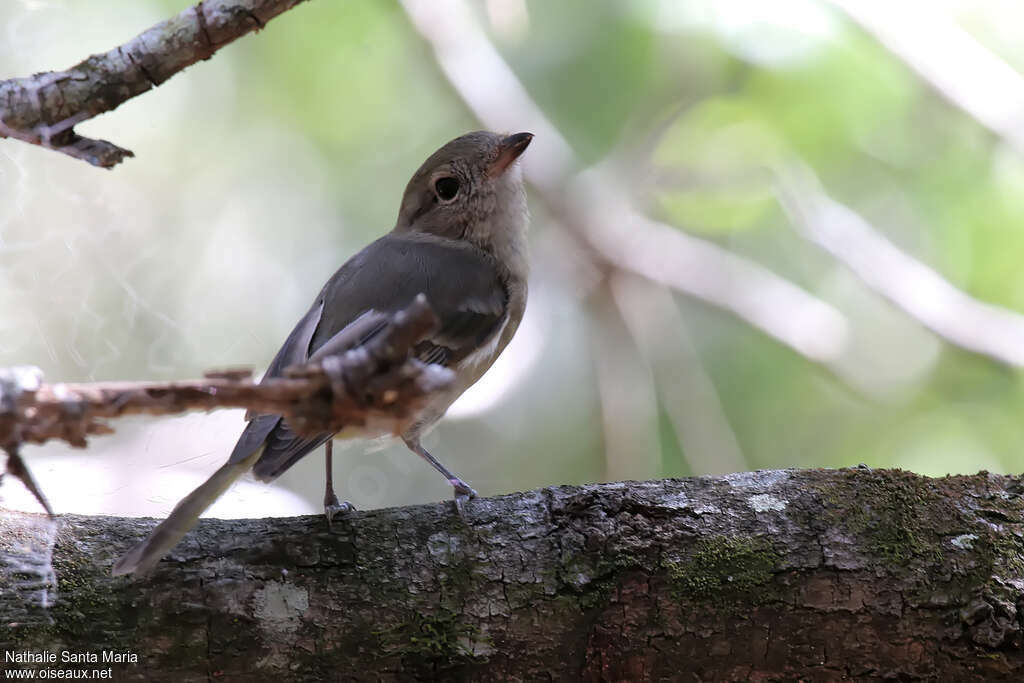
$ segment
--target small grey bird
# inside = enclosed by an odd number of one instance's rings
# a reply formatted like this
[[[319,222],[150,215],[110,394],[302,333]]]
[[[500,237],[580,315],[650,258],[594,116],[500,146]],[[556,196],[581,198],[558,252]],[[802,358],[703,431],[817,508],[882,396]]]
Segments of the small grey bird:
[[[329,340],[335,349],[357,346],[383,329],[390,315],[408,306],[422,292],[441,322],[436,332],[414,349],[419,360],[446,366],[455,371],[454,384],[430,398],[424,408],[395,425],[377,425],[378,429],[341,430],[340,436],[376,437],[385,433],[399,433],[408,447],[442,473],[453,486],[458,506],[476,494],[470,486],[449,471],[420,445],[421,434],[443,416],[451,404],[484,374],[512,338],[524,314],[527,296],[527,204],[518,159],[533,139],[529,132],[503,136],[488,132],[472,132],[448,142],[427,159],[407,184],[394,229],[349,259],[326,283],[307,314],[299,321],[271,363],[264,377],[280,376],[286,367],[306,361]],[[150,570],[194,526],[200,514],[250,467],[259,480],[273,480],[318,446],[327,443],[325,508],[328,518],[349,506],[337,502],[331,479],[331,439],[336,435],[327,433],[308,438],[297,436],[279,415],[257,415],[246,426],[227,462],[176,506],[169,516],[113,566],[114,575]]]

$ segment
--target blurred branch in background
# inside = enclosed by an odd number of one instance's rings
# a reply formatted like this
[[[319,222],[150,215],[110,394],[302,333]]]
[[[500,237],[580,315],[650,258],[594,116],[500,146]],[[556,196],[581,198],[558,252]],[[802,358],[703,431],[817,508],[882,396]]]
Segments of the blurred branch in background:
[[[832,306],[755,262],[710,242],[649,218],[631,207],[625,197],[618,196],[609,178],[602,178],[598,170],[588,170],[575,180],[570,198],[563,200],[551,191],[545,201],[556,202],[556,215],[611,265],[705,301],[730,312],[814,362],[827,363],[839,357],[847,343],[848,325],[844,315]]]
[[[619,312],[643,354],[654,369],[654,381],[663,409],[672,425],[690,473],[719,474],[750,470],[735,435],[729,424],[713,382],[704,369],[677,305],[666,288],[628,273],[612,275],[610,283],[612,293]]]
[[[979,301],[957,288],[933,269],[900,250],[857,213],[827,195],[809,168],[800,165],[780,174],[779,200],[800,234],[824,249],[858,276],[865,284],[950,343],[1012,366],[1024,366],[1024,316],[1009,310]]]
[[[887,0],[831,0],[901,60],[907,64],[955,105],[1011,144],[1018,153],[1024,152],[1024,77],[997,55],[956,24],[949,13],[935,10],[926,4],[892,2]]]
[[[605,456],[605,475],[609,480],[643,479],[663,472],[658,429],[658,404],[650,360],[639,353],[608,289],[610,283],[606,280],[593,291],[589,301],[590,346],[595,369],[600,403]]]
[[[209,58],[220,48],[253,31],[263,28],[266,22],[304,0],[207,0],[187,9],[170,19],[153,26],[126,43],[100,55],[93,55],[66,71],[40,73],[29,77],[9,79],[0,83],[0,137],[9,137],[57,151],[100,167],[111,168],[134,153],[107,141],[82,137],[73,129],[77,124],[114,109],[124,102],[157,86],[192,64]]]

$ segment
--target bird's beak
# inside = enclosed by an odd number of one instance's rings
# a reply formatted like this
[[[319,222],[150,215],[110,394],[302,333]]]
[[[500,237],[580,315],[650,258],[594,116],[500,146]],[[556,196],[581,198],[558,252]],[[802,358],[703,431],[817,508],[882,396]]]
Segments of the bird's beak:
[[[498,156],[488,169],[488,175],[493,178],[502,174],[525,150],[529,145],[534,136],[530,133],[523,132],[510,135],[503,138],[499,146]]]

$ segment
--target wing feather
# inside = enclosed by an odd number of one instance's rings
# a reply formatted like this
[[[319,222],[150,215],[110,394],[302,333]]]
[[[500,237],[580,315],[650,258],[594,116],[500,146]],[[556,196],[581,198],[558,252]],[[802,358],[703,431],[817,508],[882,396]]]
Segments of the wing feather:
[[[338,353],[364,342],[379,332],[392,314],[408,306],[419,293],[423,292],[442,323],[436,333],[416,347],[417,357],[425,362],[451,365],[469,354],[498,329],[506,313],[508,293],[491,256],[465,243],[416,234],[398,235],[390,234],[375,241],[344,264],[325,285],[312,308],[298,324],[269,367],[265,377],[279,376],[287,366],[330,353]],[[333,435],[323,433],[311,438],[298,437],[278,416],[262,416],[248,425],[230,459],[239,462],[261,446],[265,448],[253,468],[254,474],[264,480],[274,479]]]

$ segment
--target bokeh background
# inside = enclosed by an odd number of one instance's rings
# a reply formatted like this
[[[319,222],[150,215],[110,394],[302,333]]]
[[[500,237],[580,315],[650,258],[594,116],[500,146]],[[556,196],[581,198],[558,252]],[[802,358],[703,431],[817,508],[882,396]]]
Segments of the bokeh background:
[[[485,496],[554,484],[693,475],[778,467],[896,466],[927,474],[1024,470],[1024,317],[1024,7],[1012,0],[906,2],[779,0],[346,1],[312,0],[167,82],[79,129],[130,148],[138,155],[110,172],[20,142],[0,141],[0,365],[38,364],[50,381],[191,378],[223,365],[264,367],[328,276],[362,245],[391,228],[407,177],[432,150],[460,133],[481,127],[538,134],[525,159],[533,216],[531,298],[526,321],[501,360],[426,440],[427,447]],[[178,418],[123,420],[84,452],[57,443],[26,449],[28,461],[57,511],[161,515],[225,459],[243,424],[239,410]],[[185,0],[8,0],[0,4],[0,79],[65,67],[115,46],[187,6]],[[355,443],[336,450],[338,492],[361,509],[445,499],[450,486],[400,444]],[[322,495],[322,457],[312,454],[271,487],[244,481],[210,512],[224,517],[316,512]],[[4,504],[36,509],[10,477],[0,489]]]

